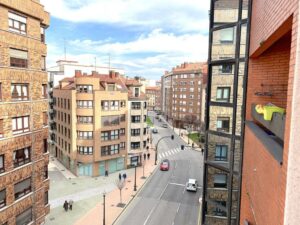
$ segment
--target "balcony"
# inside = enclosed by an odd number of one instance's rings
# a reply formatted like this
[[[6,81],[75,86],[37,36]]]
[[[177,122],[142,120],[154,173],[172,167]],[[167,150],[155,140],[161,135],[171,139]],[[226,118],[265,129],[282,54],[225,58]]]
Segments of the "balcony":
[[[274,112],[270,121],[265,120],[263,114],[258,114],[255,108],[256,104],[252,104],[251,110],[251,114],[254,121],[257,122],[261,125],[262,125],[265,130],[266,128],[267,133],[270,132],[273,134],[282,141],[284,141],[285,126],[286,116],[284,113],[282,116],[282,114]]]

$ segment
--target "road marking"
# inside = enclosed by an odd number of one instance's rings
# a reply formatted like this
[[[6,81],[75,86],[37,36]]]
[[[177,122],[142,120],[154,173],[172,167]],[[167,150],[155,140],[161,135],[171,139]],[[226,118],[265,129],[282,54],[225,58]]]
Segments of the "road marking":
[[[177,214],[180,208],[181,204],[181,203],[178,205],[177,212]]]
[[[149,220],[151,215],[152,215],[153,212],[156,207],[157,206],[153,207],[145,221],[143,225],[146,225],[148,221]]]
[[[174,185],[181,186],[185,187],[185,184],[174,183],[170,183],[168,184]]]
[[[162,196],[167,188],[169,184],[168,182],[164,189],[159,198],[160,200]]]

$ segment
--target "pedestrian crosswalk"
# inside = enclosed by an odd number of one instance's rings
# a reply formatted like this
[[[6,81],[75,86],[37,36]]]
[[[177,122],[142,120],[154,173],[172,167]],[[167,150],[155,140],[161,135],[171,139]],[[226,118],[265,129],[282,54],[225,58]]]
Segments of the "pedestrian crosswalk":
[[[162,152],[158,154],[158,159],[162,159],[176,154],[180,152],[181,151],[180,147],[176,147],[178,148],[170,149],[172,150]]]

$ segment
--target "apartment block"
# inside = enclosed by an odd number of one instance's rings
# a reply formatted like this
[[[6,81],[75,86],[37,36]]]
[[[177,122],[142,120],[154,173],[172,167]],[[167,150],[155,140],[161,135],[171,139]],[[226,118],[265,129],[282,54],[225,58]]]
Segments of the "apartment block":
[[[300,26],[299,19],[299,1],[295,0],[287,1],[281,0],[265,1],[253,0],[252,4],[248,79],[245,124],[244,153],[243,165],[241,203],[241,211],[240,224],[274,224],[278,225],[289,224],[299,224],[300,218],[298,210],[300,198],[300,176],[300,162],[299,149],[300,139],[299,135],[300,129],[300,95],[299,91],[300,83],[299,75],[300,67],[299,51],[300,47],[299,30]],[[255,108],[258,104],[264,106],[270,103],[285,110],[284,114],[273,112],[271,120],[266,120],[263,115],[259,114]]]
[[[162,111],[166,119],[176,127],[184,128],[189,127],[195,130],[200,130],[201,125],[204,121],[201,121],[201,114],[203,87],[206,75],[205,72],[206,63],[188,63],[186,62],[176,67],[169,72],[167,70],[161,80],[162,85],[161,98]]]
[[[143,155],[146,154],[149,149],[148,140],[147,141],[148,135],[148,130],[146,121],[147,117],[147,99],[146,95],[142,90],[143,85],[140,81],[140,78],[137,77],[133,79],[127,78],[124,80],[128,91],[128,145],[127,150],[128,148],[128,153],[127,166],[133,166],[142,165],[143,161]]]
[[[45,62],[47,51],[45,40],[45,32],[49,24],[49,15],[38,0],[1,0],[0,5],[0,68],[0,189],[0,224],[10,225],[33,224],[43,224],[50,209],[48,198],[49,183],[48,172],[49,153],[47,140],[48,136],[48,128],[47,113],[48,109],[47,90],[47,74],[45,70]]]
[[[246,0],[211,0],[208,72],[208,82],[207,86],[205,127],[206,133],[205,158],[204,184],[203,197],[203,210],[202,223],[208,225],[239,224],[240,211],[241,175],[243,140],[245,104],[245,95],[247,76],[247,52],[249,44],[248,40],[249,32],[248,33],[249,24],[248,15],[251,2]]]
[[[152,110],[152,111],[156,110],[160,111],[161,109],[161,90],[160,86],[157,86],[153,87],[146,87],[146,94],[148,101],[148,110]]]

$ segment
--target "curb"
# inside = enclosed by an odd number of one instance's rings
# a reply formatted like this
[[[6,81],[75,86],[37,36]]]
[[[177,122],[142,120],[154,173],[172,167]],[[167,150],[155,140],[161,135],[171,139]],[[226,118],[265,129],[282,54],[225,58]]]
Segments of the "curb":
[[[147,184],[148,183],[150,179],[156,171],[158,168],[157,164],[156,166],[149,176],[147,178],[140,188],[139,188],[135,194],[126,205],[121,212],[113,222],[112,225],[113,225],[118,222],[118,221],[121,216],[126,210],[129,206],[129,205],[136,197],[141,191],[144,187],[146,183]]]

